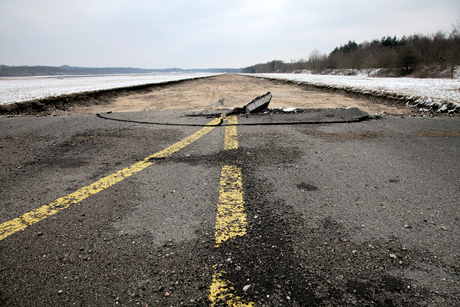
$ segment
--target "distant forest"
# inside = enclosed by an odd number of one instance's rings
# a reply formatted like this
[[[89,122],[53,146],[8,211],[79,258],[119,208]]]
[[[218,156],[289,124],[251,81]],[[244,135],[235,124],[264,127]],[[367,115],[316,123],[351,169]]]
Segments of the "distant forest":
[[[179,68],[161,69],[149,69],[117,67],[100,68],[82,67],[74,67],[66,65],[57,67],[51,66],[12,66],[0,65],[0,76],[33,76],[56,75],[89,75],[112,74],[145,74],[152,73],[150,74],[161,73],[190,73],[201,72],[214,73],[237,72],[241,72],[241,69],[222,69],[218,68],[204,69],[183,69]]]
[[[314,73],[327,73],[332,70],[345,70],[350,74],[355,74],[357,70],[367,70],[369,74],[379,68],[381,73],[386,75],[401,76],[412,75],[416,77],[437,77],[437,76],[454,78],[456,69],[460,64],[460,20],[457,20],[450,34],[439,32],[429,35],[415,34],[408,37],[404,36],[400,38],[388,36],[358,44],[354,40],[335,48],[330,54],[322,54],[317,50],[313,50],[308,59],[292,60],[290,64],[277,60],[244,68],[243,73],[270,73],[277,72],[281,73],[298,72],[308,70]]]

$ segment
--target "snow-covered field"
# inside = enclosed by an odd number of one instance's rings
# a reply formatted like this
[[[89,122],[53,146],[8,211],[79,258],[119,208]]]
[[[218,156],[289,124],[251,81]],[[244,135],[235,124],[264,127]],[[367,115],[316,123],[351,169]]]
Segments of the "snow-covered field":
[[[216,75],[207,73],[197,73],[193,74],[172,74],[150,75],[112,75],[90,76],[51,76],[29,77],[4,77],[0,78],[0,104],[6,104],[58,96],[66,94],[102,90],[133,86],[137,85],[150,84],[209,76]]]
[[[395,97],[409,101],[407,105],[423,108],[435,108],[441,111],[460,111],[460,80],[456,79],[428,79],[406,78],[383,78],[360,76],[312,75],[314,74],[249,74],[252,76],[289,80],[312,85],[343,89],[354,92],[359,93],[371,94],[375,96]]]

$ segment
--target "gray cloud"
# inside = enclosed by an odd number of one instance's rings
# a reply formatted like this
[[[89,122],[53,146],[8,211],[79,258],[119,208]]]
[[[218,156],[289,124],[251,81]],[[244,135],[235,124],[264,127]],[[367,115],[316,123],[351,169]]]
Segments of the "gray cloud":
[[[165,1],[141,0],[137,1],[117,0],[64,1],[56,0],[0,0],[0,63],[8,65],[36,65],[125,66],[149,68],[180,67],[184,68],[231,67],[242,67],[275,59],[286,60],[306,58],[314,48],[328,54],[335,47],[352,40],[360,42],[388,35],[432,34],[440,30],[450,32],[451,24],[460,17],[460,4],[457,0],[377,1],[372,0],[330,1],[249,1],[216,1],[206,0],[196,1],[178,0]]]

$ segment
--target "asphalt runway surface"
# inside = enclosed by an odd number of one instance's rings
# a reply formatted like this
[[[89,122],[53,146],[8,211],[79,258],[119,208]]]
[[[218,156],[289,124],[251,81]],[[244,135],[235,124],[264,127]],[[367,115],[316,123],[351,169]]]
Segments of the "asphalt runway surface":
[[[223,123],[211,113],[159,111],[38,117],[0,117],[1,192],[0,197],[0,305],[5,306],[431,306],[459,306],[460,130],[460,118],[433,118],[390,116],[371,119],[359,109],[329,109],[286,114],[276,113],[229,117]]]

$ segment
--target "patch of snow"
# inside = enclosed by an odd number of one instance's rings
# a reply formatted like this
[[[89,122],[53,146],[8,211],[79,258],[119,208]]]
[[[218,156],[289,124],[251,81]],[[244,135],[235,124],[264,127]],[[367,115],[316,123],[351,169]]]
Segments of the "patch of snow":
[[[164,82],[212,76],[219,74],[199,73],[191,74],[171,74],[149,75],[122,75],[80,76],[50,76],[28,77],[4,77],[0,78],[0,104],[7,104],[51,97],[56,97],[64,94],[68,94],[110,89],[120,88],[139,85],[152,84]]]
[[[286,113],[293,112],[297,109],[293,107],[289,108],[282,109],[282,111]]]
[[[367,94],[379,97],[389,97],[406,101],[408,106],[413,106],[434,108],[440,111],[448,111],[455,110],[460,111],[460,80],[456,79],[430,79],[408,78],[382,78],[370,77],[363,75],[348,76],[332,75],[321,75],[303,74],[246,74],[248,75],[272,79],[280,79],[292,81],[298,84],[304,84],[324,87],[334,89],[342,89],[356,93]]]

